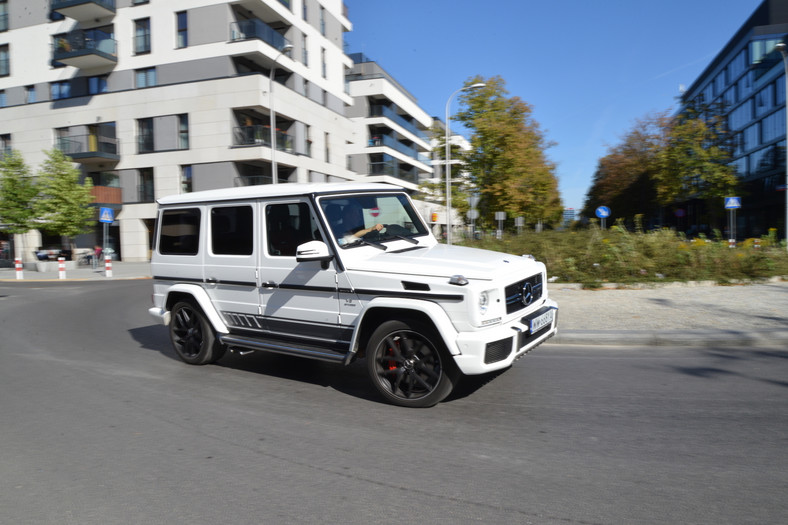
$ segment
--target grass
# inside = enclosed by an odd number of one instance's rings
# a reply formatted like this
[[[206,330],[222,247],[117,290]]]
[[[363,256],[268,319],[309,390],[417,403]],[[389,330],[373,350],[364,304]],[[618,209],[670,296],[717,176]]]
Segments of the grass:
[[[769,235],[756,239],[747,239],[732,249],[717,231],[714,239],[700,237],[691,239],[667,229],[646,232],[642,231],[631,232],[619,226],[603,231],[593,224],[589,229],[522,233],[518,235],[506,234],[500,241],[489,235],[480,240],[465,240],[464,245],[513,254],[531,254],[546,264],[548,278],[556,278],[557,282],[581,283],[586,287],[600,287],[607,283],[644,283],[670,281],[713,281],[721,284],[757,280],[778,276],[788,276],[788,253],[784,242],[777,239],[775,230],[771,229]]]

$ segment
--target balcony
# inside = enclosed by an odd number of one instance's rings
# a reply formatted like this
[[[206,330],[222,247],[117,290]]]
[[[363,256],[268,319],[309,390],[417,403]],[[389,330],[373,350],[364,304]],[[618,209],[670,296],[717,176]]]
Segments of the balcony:
[[[368,164],[368,175],[387,175],[408,182],[416,184],[418,183],[418,172],[412,167],[406,167],[401,165],[393,159],[380,162],[372,162]]]
[[[82,69],[116,65],[118,60],[116,49],[116,41],[103,31],[93,29],[85,31],[77,30],[63,35],[59,35],[54,38],[54,44],[53,61]]]
[[[267,43],[276,49],[281,50],[285,46],[291,44],[288,40],[273,28],[261,20],[257,19],[250,19],[232,23],[230,29],[232,43],[233,42],[255,39],[261,40]]]
[[[92,186],[91,193],[94,197],[93,205],[103,204],[122,204],[122,190],[120,187],[100,186]]]
[[[387,135],[375,135],[370,139],[369,144],[370,147],[388,147],[413,159],[424,164],[429,164],[430,160],[429,157],[421,153],[415,148],[404,144],[392,137]]]
[[[271,137],[270,126],[260,125],[252,125],[248,126],[241,126],[233,128],[233,146],[260,146],[271,147]],[[276,150],[294,154],[293,143],[293,137],[288,133],[281,131],[277,131],[276,138]]]
[[[52,0],[51,5],[52,10],[57,12],[67,17],[80,21],[91,20],[104,17],[112,16],[116,13],[115,0]]]
[[[86,164],[105,162],[116,162],[120,160],[120,156],[118,153],[118,140],[114,138],[88,134],[76,136],[62,137],[57,140],[57,147],[65,154],[72,158],[74,161]]]
[[[391,108],[387,106],[377,105],[370,106],[370,117],[383,117],[388,119],[397,124],[404,129],[426,142],[429,142],[429,139],[424,131],[420,129],[415,125],[404,118]]]

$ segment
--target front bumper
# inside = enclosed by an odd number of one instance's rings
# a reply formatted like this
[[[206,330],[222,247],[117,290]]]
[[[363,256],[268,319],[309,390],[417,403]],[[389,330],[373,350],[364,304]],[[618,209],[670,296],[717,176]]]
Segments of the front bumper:
[[[507,368],[516,360],[557,333],[558,311],[558,304],[547,298],[537,311],[500,326],[476,332],[467,332],[459,333],[456,342],[461,354],[452,356],[462,373],[468,375],[476,375]],[[553,318],[550,323],[537,328],[532,334],[530,324],[530,320],[551,310],[553,311]]]

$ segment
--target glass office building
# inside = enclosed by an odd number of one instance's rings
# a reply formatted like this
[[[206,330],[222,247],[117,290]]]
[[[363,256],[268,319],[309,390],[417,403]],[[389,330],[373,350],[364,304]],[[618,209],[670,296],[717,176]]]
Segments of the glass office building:
[[[710,104],[721,108],[733,137],[733,164],[742,183],[740,193],[742,208],[737,211],[737,233],[739,238],[758,236],[768,233],[769,228],[778,228],[781,239],[785,236],[786,130],[786,82],[782,57],[775,47],[778,43],[788,40],[788,3],[784,0],[765,0],[755,11],[691,86],[682,95],[682,106]],[[700,203],[687,203],[687,225],[693,225],[703,211]],[[721,200],[720,209],[725,205]]]

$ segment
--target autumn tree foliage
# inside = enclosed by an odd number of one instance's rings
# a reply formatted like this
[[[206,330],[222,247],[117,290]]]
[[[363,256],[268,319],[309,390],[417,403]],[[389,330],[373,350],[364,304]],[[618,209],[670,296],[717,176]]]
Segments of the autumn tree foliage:
[[[603,205],[610,207],[614,218],[632,221],[638,214],[653,218],[670,215],[670,211],[691,202],[702,203],[703,214],[695,217],[707,223],[716,223],[717,215],[716,211],[724,196],[735,194],[738,181],[734,170],[730,165],[732,136],[726,127],[723,114],[717,106],[688,107],[680,115],[670,116],[666,112],[652,115],[637,121],[631,130],[624,135],[620,144],[610,148],[608,154],[600,160],[585,202],[583,214],[593,218],[596,207]]]
[[[485,87],[463,91],[459,98],[461,109],[454,118],[471,131],[471,151],[466,154],[464,159],[471,175],[472,183],[479,193],[480,219],[488,224],[493,224],[495,211],[505,211],[511,224],[513,217],[524,217],[527,225],[533,225],[541,222],[554,223],[559,221],[563,211],[554,164],[545,156],[545,149],[549,147],[538,124],[532,117],[532,107],[518,97],[509,97],[503,79],[499,76],[484,78],[477,76],[466,81],[466,86],[484,82]]]

